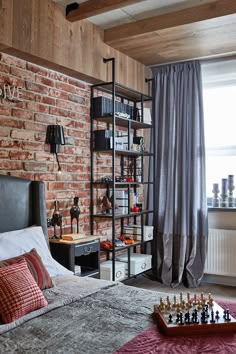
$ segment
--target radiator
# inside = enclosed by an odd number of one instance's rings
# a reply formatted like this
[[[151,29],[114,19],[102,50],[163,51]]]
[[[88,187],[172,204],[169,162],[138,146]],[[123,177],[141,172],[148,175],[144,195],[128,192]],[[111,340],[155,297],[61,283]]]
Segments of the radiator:
[[[210,274],[227,276],[231,276],[236,277],[236,230],[213,229],[209,229],[208,247],[208,251],[205,265],[204,274]]]

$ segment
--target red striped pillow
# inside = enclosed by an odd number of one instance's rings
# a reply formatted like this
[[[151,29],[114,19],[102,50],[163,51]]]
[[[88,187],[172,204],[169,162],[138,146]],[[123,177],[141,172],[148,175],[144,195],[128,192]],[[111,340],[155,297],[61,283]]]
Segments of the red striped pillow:
[[[24,259],[17,263],[0,269],[0,315],[2,319],[3,323],[9,323],[14,321],[30,312],[48,305],[47,301],[44,296],[42,292],[35,281],[28,268],[26,261]]]
[[[25,259],[28,267],[33,277],[41,290],[49,288],[51,288],[53,285],[51,278],[46,268],[43,263],[41,258],[37,252],[36,249],[33,249],[29,252],[24,254],[17,257],[12,258],[5,260],[0,261],[0,268],[14,264],[19,262],[24,259]]]

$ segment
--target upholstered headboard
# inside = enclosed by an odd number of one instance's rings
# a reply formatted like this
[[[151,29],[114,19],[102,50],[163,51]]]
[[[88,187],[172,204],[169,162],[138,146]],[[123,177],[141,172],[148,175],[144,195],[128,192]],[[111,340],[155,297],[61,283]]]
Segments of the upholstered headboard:
[[[0,175],[0,233],[3,232],[22,229],[33,225],[42,226],[45,237],[48,243],[46,208],[44,183],[39,181],[33,181],[26,179],[10,176]]]

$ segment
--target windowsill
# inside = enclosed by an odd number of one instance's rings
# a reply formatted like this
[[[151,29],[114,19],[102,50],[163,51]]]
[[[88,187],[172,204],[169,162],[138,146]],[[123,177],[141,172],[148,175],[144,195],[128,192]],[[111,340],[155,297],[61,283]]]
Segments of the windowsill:
[[[208,212],[236,212],[236,207],[214,207],[208,206]]]

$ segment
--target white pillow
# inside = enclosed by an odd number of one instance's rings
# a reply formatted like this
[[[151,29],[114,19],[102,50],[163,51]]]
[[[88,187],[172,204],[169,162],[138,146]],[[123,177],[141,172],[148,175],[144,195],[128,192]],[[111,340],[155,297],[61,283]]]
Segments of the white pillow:
[[[73,273],[64,267],[55,260],[52,257],[46,241],[45,236],[43,233],[42,227],[38,226],[31,227],[19,230],[2,233],[0,233],[0,261],[6,259],[18,256],[32,250],[32,248],[35,248],[40,256],[51,277],[60,275],[73,274]]]

